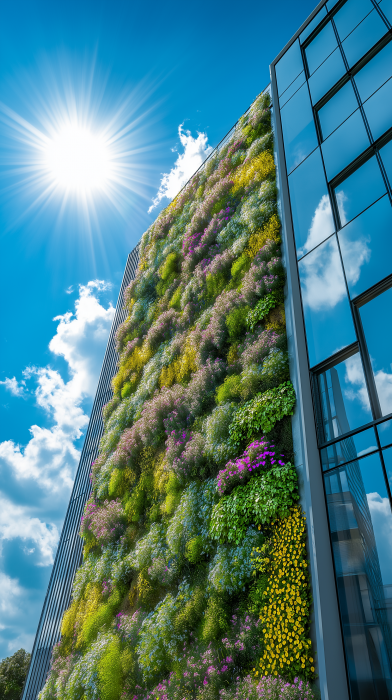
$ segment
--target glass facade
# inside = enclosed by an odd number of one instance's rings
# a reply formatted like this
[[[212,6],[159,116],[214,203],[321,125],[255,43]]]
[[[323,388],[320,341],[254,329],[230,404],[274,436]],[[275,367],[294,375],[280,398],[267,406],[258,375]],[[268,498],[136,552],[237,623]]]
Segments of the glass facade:
[[[275,65],[277,83],[283,85],[278,104],[273,106],[280,116],[291,221],[294,238],[318,440],[349,686],[352,700],[392,700],[392,316],[392,4],[391,0],[328,0]]]

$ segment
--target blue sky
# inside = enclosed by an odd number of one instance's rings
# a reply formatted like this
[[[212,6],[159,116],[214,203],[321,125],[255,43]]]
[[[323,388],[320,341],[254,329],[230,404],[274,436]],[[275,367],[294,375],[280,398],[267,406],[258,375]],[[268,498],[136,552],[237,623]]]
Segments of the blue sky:
[[[31,648],[92,403],[127,254],[172,195],[249,106],[258,93],[269,83],[269,64],[315,6],[314,0],[235,3],[226,2],[170,3],[72,0],[55,2],[18,0],[0,4],[0,291],[1,306],[0,421],[0,659],[21,647]],[[86,129],[112,136],[119,166],[115,179],[85,202],[74,192],[66,199],[61,188],[47,194],[53,180],[42,169],[40,147],[54,137],[69,119],[86,125]],[[149,209],[159,190],[168,193],[149,214]]]

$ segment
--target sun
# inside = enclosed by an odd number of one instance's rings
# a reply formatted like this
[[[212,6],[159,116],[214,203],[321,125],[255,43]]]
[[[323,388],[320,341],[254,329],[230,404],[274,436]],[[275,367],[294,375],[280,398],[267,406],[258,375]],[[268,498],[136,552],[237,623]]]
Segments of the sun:
[[[113,162],[109,144],[102,135],[93,133],[86,128],[70,124],[63,127],[60,131],[47,141],[44,151],[44,160],[48,175],[53,178],[53,184],[69,192],[80,193],[89,193],[95,190],[103,190],[112,177]]]

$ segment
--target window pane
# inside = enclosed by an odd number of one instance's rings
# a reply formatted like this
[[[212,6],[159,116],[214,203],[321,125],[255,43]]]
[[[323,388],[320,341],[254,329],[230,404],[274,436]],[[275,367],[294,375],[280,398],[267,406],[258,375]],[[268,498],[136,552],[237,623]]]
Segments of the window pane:
[[[355,80],[363,103],[380,87],[392,76],[392,42],[390,42],[367,64],[355,75]]]
[[[392,209],[388,196],[386,195],[346,226],[338,233],[345,272],[351,298],[360,294],[387,276],[392,273]]]
[[[299,42],[296,40],[275,66],[279,95],[281,95],[291,84],[303,69],[303,64]]]
[[[328,10],[328,11],[332,11],[330,10],[337,4],[338,0],[328,0],[327,4],[326,2],[326,6]]]
[[[310,364],[311,367],[319,363],[356,340],[355,333],[336,239],[334,235],[298,262],[301,286]]]
[[[374,9],[349,36],[344,41],[342,45],[350,68],[371,49],[374,44],[386,33],[387,27]]]
[[[324,471],[337,467],[356,458],[377,450],[377,442],[373,428],[369,429],[322,449],[321,451],[322,467]]]
[[[313,40],[305,50],[310,75],[315,71],[334,50],[338,46],[333,28],[330,21]]]
[[[388,177],[391,185],[392,183],[392,141],[391,141],[379,151]]]
[[[380,443],[382,447],[392,444],[392,419],[377,426],[378,436],[379,434]],[[392,469],[392,462],[391,467]]]
[[[392,413],[392,326],[391,322],[392,308],[392,288],[385,292],[366,304],[360,308],[360,312],[366,340],[370,356],[382,412],[383,416]]]
[[[360,111],[357,110],[336,130],[321,144],[328,181],[331,180],[362,152],[369,146],[369,140]]]
[[[295,93],[301,86],[305,81],[305,74],[303,70],[300,74],[280,97],[279,100],[280,107],[282,107]]]
[[[318,113],[323,139],[325,139],[344,121],[358,108],[358,103],[352,85],[351,80],[341,88],[337,94],[333,96],[325,106],[320,109]]]
[[[327,59],[312,75],[309,80],[309,86],[313,104],[316,104],[335,84],[345,73],[345,67],[339,47]]]
[[[349,677],[354,698],[372,700],[391,697],[389,681],[391,677],[391,629],[388,618],[387,598],[392,584],[392,514],[379,454],[377,453],[356,461],[324,477],[327,496],[328,511],[339,601]]]
[[[313,19],[307,26],[300,36],[300,42],[302,43],[309,37],[311,33],[318,25],[327,14],[325,6],[324,5],[321,9]]]
[[[382,0],[379,4],[380,9],[382,10],[386,17],[388,21],[392,24],[392,0]]]
[[[389,449],[383,450],[383,455],[385,467],[387,473],[390,489],[392,489],[392,448],[387,448]]]
[[[374,141],[376,140],[392,126],[392,78],[387,83],[382,86],[376,93],[365,102],[364,107]]]
[[[313,117],[307,85],[305,83],[296,93],[286,105],[281,109],[281,117],[288,174],[307,157],[318,145],[316,132]]]
[[[327,187],[319,149],[317,149],[289,176],[289,185],[294,231],[298,257],[300,258],[333,233],[335,229]]]
[[[370,0],[348,0],[338,12],[334,15],[334,19],[339,35],[341,41],[343,41],[353,30],[373,9],[373,5]]]
[[[340,217],[341,226],[343,226],[355,217],[362,211],[386,193],[385,185],[377,161],[376,157],[373,157],[359,168],[335,189],[335,195]]]
[[[317,386],[320,406],[318,418],[318,425],[322,442],[327,442],[332,439],[358,428],[372,421],[372,415],[360,355],[357,353],[317,376]],[[357,452],[353,452],[351,444],[344,442],[339,449],[334,448],[335,457],[340,454],[339,460],[347,461],[356,457],[359,453],[373,445],[377,445],[374,434],[367,438],[369,430],[360,437],[356,438]]]

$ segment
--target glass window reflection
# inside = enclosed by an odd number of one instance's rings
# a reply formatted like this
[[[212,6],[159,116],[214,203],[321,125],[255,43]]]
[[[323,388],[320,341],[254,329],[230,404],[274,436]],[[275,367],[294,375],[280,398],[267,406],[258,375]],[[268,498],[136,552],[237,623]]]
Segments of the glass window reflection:
[[[315,104],[326,94],[345,73],[345,68],[341,53],[339,48],[337,48],[312,75],[309,79],[309,86],[313,104]]]
[[[368,423],[372,421],[372,416],[360,354],[356,353],[347,359],[322,373],[317,376],[317,388],[319,401],[318,424],[321,442],[326,442]],[[354,453],[350,443],[340,443],[338,454],[345,455],[344,462],[354,458],[373,445],[377,446],[374,433],[369,438],[369,430],[365,434],[361,433],[352,444],[358,448]],[[346,452],[350,446],[350,453]]]
[[[349,66],[352,66],[370,50],[379,39],[387,32],[387,28],[381,18],[374,9],[359,25],[343,42],[342,44]]]
[[[331,235],[335,230],[331,206],[326,183],[321,157],[320,150],[316,149],[289,177],[289,185],[294,231],[298,257],[301,257]]]
[[[370,0],[348,0],[339,11],[334,15],[334,19],[339,35],[341,41],[343,41],[355,28],[373,9],[373,5]]]
[[[344,121],[358,108],[358,103],[351,81],[349,81],[329,100],[325,106],[320,109],[318,113],[323,139],[325,139]]]
[[[303,70],[300,74],[293,82],[285,91],[281,96],[279,100],[280,107],[284,106],[300,87],[304,84],[305,80],[305,74]]]
[[[377,428],[381,446],[384,447],[388,445],[392,445],[392,419],[378,425]],[[392,461],[391,463],[391,469],[392,467]]]
[[[303,43],[310,35],[313,31],[324,18],[327,13],[324,5],[321,9],[313,19],[307,26],[300,36],[300,42]]]
[[[374,141],[376,140],[392,126],[392,79],[383,85],[383,86],[364,103],[364,107]]]
[[[348,672],[354,697],[361,700],[375,700],[390,698],[392,670],[392,646],[390,596],[392,585],[392,516],[389,498],[379,454],[374,453],[324,476],[330,528]]]
[[[333,468],[340,466],[345,463],[375,451],[377,451],[378,447],[376,438],[374,428],[369,429],[328,446],[321,450],[321,458],[323,471],[327,471]]]
[[[392,74],[392,42],[389,42],[380,52],[355,75],[355,79],[362,102],[364,102],[388,80]]]
[[[376,157],[373,157],[363,165],[339,185],[335,188],[335,195],[339,213],[341,225],[343,226],[355,217],[362,211],[386,193],[386,189]]]
[[[388,142],[381,150],[380,148],[380,154],[390,183],[392,186],[392,141]]]
[[[392,289],[389,289],[359,309],[367,345],[369,352],[382,413],[384,416],[392,412],[392,326],[391,322],[392,296]]]
[[[360,111],[357,110],[336,130],[321,144],[328,180],[331,180],[362,152],[368,147],[370,143]]]
[[[328,10],[328,11],[332,11],[330,10],[336,5],[339,0],[328,0],[327,4],[326,2],[326,6]]]
[[[356,340],[355,332],[350,309],[336,237],[333,236],[303,258],[298,263],[301,287],[310,365],[311,367],[316,365]]]
[[[303,69],[303,64],[299,42],[296,40],[275,66],[279,95],[281,95],[292,83]]]
[[[305,83],[281,110],[281,117],[287,168],[289,173],[307,157],[318,145],[312,110],[307,85]]]
[[[317,69],[334,50],[338,45],[333,28],[330,21],[316,36],[306,48],[305,51],[310,75]]]
[[[392,490],[392,448],[388,448],[388,449],[383,450],[382,454],[383,454],[384,463],[386,471],[389,484],[390,490]]]
[[[388,21],[392,24],[392,0],[380,0],[382,1],[378,3],[381,10],[382,10],[386,17]]]
[[[346,278],[352,299],[392,273],[392,208],[388,196],[384,197],[347,225],[339,233],[339,238]]]

